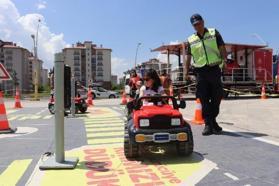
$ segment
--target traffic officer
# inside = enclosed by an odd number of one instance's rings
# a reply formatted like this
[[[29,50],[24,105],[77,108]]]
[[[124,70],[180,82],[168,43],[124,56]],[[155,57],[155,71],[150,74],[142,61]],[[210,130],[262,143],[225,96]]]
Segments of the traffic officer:
[[[227,54],[224,42],[221,35],[216,29],[212,28],[206,28],[204,25],[204,21],[200,14],[195,14],[191,16],[190,21],[196,32],[188,38],[188,49],[186,61],[186,77],[188,80],[188,75],[191,59],[193,56],[193,63],[194,71],[197,77],[196,93],[196,97],[200,99],[202,106],[202,114],[205,121],[205,127],[202,133],[204,135],[218,134],[223,130],[216,121],[216,117],[218,116],[220,103],[223,95],[223,89],[221,79],[221,69],[226,65],[227,59]]]

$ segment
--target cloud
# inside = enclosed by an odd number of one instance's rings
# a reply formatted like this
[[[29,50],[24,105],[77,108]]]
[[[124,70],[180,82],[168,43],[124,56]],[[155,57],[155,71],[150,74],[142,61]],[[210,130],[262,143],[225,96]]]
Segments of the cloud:
[[[0,37],[2,40],[15,42],[19,44],[23,47],[28,49],[31,51],[33,48],[33,42],[30,34],[35,34],[37,29],[38,22],[39,18],[41,20],[39,28],[38,37],[38,57],[44,61],[44,66],[48,68],[53,67],[54,53],[56,52],[60,52],[62,48],[63,48],[68,44],[64,41],[64,37],[63,33],[56,34],[51,31],[46,22],[43,15],[39,14],[32,13],[24,15],[20,15],[20,14],[14,3],[10,0],[0,0],[0,13],[1,11],[0,20]]]
[[[47,6],[47,2],[45,1],[40,1],[40,2],[36,4],[37,9],[40,10],[45,9]]]
[[[111,61],[112,67],[112,73],[113,75],[117,75],[118,77],[119,78],[123,76],[123,72],[131,68],[132,66],[132,64],[130,63],[125,59],[117,57],[112,57]]]

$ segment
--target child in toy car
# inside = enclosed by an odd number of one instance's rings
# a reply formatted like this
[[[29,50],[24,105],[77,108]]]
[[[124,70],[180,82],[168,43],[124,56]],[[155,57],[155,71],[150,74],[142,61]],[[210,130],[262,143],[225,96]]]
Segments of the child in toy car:
[[[127,158],[134,158],[139,155],[140,147],[145,147],[158,145],[175,144],[179,155],[190,155],[193,151],[193,138],[190,125],[184,120],[182,115],[179,111],[179,108],[185,108],[185,102],[181,100],[178,106],[177,101],[173,96],[166,96],[157,72],[151,69],[146,72],[144,77],[145,85],[141,87],[139,99],[133,101],[133,104],[129,105],[132,111],[129,116],[125,126],[124,149],[124,153]],[[170,98],[172,105],[167,104]]]

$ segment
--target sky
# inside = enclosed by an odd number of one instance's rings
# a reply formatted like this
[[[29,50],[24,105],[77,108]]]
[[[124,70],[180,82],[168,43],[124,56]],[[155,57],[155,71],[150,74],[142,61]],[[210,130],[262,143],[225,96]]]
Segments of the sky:
[[[279,0],[256,1],[250,0],[236,0],[232,1],[216,0],[207,1],[203,0],[86,0],[0,0],[0,39],[5,40],[13,41],[26,48],[32,50],[32,41],[30,35],[36,32],[37,19],[41,18],[42,22],[39,31],[39,47],[38,54],[44,61],[44,66],[48,68],[53,67],[53,54],[60,51],[64,47],[72,44],[78,41],[91,40],[98,45],[102,44],[104,47],[112,49],[112,70],[113,74],[121,75],[121,73],[134,65],[137,43],[142,43],[139,49],[137,62],[139,63],[155,57],[161,59],[162,61],[166,60],[165,56],[155,52],[150,52],[150,50],[164,44],[180,42],[185,41],[188,36],[194,32],[189,20],[190,16],[195,13],[199,13],[203,16],[206,26],[216,28],[221,34],[225,42],[238,43],[259,44],[268,43],[269,47],[274,49],[274,53],[278,53],[279,45],[279,38],[277,34],[279,26]],[[173,55],[173,63],[178,59]]]

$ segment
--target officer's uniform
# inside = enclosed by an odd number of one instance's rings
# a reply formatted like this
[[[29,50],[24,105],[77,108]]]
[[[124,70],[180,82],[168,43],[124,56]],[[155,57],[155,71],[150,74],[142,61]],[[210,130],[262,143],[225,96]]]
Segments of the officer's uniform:
[[[192,55],[194,61],[193,65],[195,68],[195,72],[197,76],[197,84],[196,97],[200,99],[202,106],[202,114],[205,120],[205,124],[210,126],[214,128],[217,124],[215,119],[219,113],[219,107],[223,94],[223,89],[221,79],[221,70],[219,66],[223,65],[221,55],[219,49],[220,46],[224,45],[224,41],[219,33],[216,29],[210,28],[209,29],[205,28],[205,32],[203,36],[196,33],[192,35],[188,38],[188,55]]]

